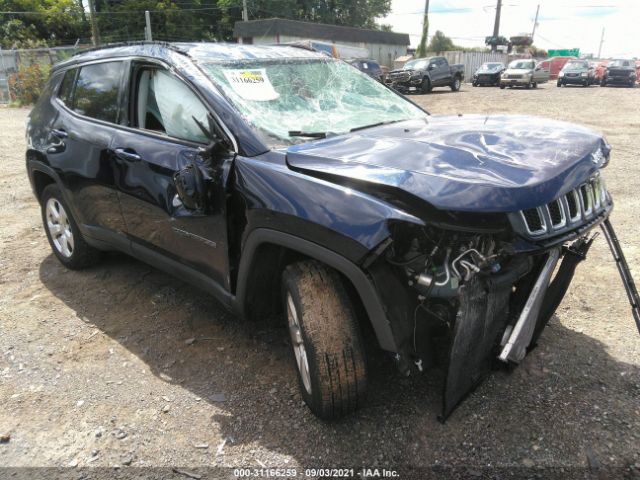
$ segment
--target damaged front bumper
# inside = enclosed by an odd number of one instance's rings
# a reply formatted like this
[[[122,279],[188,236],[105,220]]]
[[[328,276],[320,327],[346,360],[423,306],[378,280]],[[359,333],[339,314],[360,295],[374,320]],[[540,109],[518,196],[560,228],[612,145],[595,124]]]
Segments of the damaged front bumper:
[[[608,219],[613,203],[600,176],[596,174],[574,189],[569,191],[547,205],[507,214],[507,227],[481,233],[471,233],[467,227],[436,224],[422,228],[399,226],[392,233],[393,240],[369,271],[385,304],[398,349],[394,357],[402,374],[423,370],[438,363],[446,363],[442,418],[447,418],[461,401],[481,383],[495,365],[518,364],[534,348],[542,332],[564,297],[579,263],[585,259],[595,237],[590,232],[598,226],[602,226],[623,279],[640,332],[640,301],[628,267]]]

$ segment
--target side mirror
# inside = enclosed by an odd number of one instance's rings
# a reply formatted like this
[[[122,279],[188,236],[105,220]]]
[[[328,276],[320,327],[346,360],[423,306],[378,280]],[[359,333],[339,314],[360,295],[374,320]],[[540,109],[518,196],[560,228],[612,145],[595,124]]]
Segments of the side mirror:
[[[184,206],[191,210],[202,210],[204,207],[204,200],[205,196],[204,187],[204,181],[202,173],[196,164],[193,162],[188,166],[181,170],[174,175],[174,181],[178,196]]]
[[[231,150],[231,145],[225,134],[215,121],[211,114],[207,112],[207,119],[208,125],[206,128],[199,120],[192,116],[194,121],[209,141],[209,144],[205,147],[201,147],[199,150],[200,155],[210,167],[213,160]]]
[[[428,70],[432,70],[436,68],[436,65],[434,64],[429,64],[428,69]]]

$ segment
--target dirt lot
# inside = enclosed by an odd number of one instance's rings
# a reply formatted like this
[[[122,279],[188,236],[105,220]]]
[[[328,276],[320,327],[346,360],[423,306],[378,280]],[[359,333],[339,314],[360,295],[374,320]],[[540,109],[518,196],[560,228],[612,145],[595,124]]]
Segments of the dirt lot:
[[[640,466],[640,343],[624,292],[604,240],[599,238],[538,348],[512,373],[496,372],[443,425],[437,421],[443,377],[439,373],[415,379],[400,379],[384,356],[374,356],[369,404],[355,415],[339,423],[323,423],[310,414],[299,397],[284,329],[245,323],[224,312],[214,300],[178,280],[123,255],[110,254],[101,266],[82,272],[65,271],[50,252],[40,221],[39,208],[31,193],[24,167],[24,123],[28,110],[0,109],[0,206],[0,433],[11,436],[0,444],[0,466],[180,467],[208,478],[232,474],[231,470],[202,470],[208,466],[245,467],[309,467],[374,466],[392,468],[456,466],[477,477],[483,467],[562,467],[562,475],[621,466],[615,473],[636,475]],[[562,88],[549,84],[533,91],[464,87],[460,94],[442,90],[429,95],[411,97],[435,114],[520,112],[581,123],[603,131],[615,150],[605,176],[617,206],[612,217],[636,277],[640,281],[640,241],[638,231],[640,161],[637,144],[640,127],[640,89]]]

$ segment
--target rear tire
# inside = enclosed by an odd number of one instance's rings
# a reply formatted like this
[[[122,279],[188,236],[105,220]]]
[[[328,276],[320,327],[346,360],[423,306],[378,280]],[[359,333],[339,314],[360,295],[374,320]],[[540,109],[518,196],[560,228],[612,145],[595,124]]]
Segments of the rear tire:
[[[461,80],[460,78],[456,76],[453,81],[453,82],[450,86],[451,90],[455,92],[459,91],[461,86]]]
[[[315,415],[324,419],[335,419],[351,413],[364,403],[367,381],[366,363],[364,349],[354,311],[339,274],[315,261],[303,261],[287,267],[283,274],[283,300],[295,355],[300,390],[304,400]]]
[[[74,270],[86,268],[99,262],[101,255],[100,251],[92,247],[85,241],[69,208],[63,198],[60,188],[55,184],[50,184],[43,191],[40,198],[43,224],[48,240],[53,252],[60,262],[66,267]]]
[[[499,86],[500,89],[505,89],[506,87],[505,85],[501,84]]]

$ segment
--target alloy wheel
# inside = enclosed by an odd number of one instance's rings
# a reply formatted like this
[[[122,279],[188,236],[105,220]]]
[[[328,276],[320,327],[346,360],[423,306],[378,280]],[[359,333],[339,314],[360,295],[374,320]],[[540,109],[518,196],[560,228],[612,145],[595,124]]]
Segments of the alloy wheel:
[[[53,243],[58,252],[65,257],[69,258],[73,255],[74,245],[74,239],[68,215],[61,203],[54,197],[48,199],[46,206],[46,224]]]
[[[306,350],[302,336],[297,310],[291,294],[287,294],[287,316],[290,334],[296,360],[297,367],[305,389],[308,394],[311,394],[311,381],[309,367]]]

